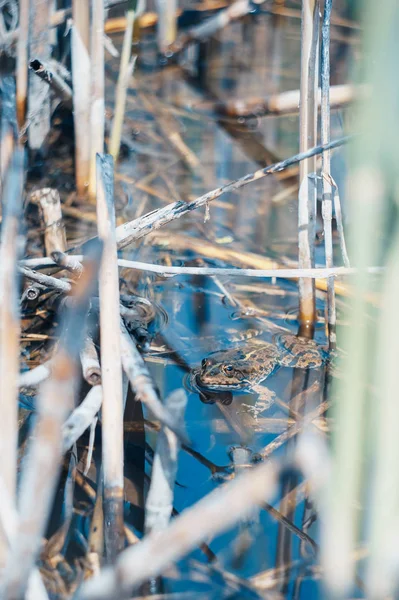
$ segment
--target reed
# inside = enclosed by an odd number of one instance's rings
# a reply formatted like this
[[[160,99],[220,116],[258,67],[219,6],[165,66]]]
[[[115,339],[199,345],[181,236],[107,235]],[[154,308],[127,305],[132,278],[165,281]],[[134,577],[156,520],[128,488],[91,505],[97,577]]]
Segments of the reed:
[[[28,85],[28,59],[29,37],[30,21],[29,17],[30,9],[30,0],[20,0],[19,7],[19,26],[17,46],[16,84],[17,92],[17,98],[16,107],[19,130],[23,127],[25,122],[27,101]]]
[[[1,395],[0,412],[1,433],[0,438],[0,447],[3,454],[7,459],[2,462],[0,472],[1,479],[11,502],[15,502],[16,494],[18,426],[18,396],[19,350],[20,322],[17,271],[17,262],[21,248],[20,225],[22,210],[22,192],[24,180],[24,150],[15,150],[10,169],[7,175],[4,192],[4,224],[2,231],[0,250],[0,290],[1,294],[0,311],[0,391]],[[6,548],[2,536],[0,550],[0,559],[3,564],[6,554]]]
[[[133,72],[136,57],[132,57],[131,51],[133,39],[133,31],[135,19],[136,5],[136,0],[129,0],[128,5],[128,9],[126,13],[126,27],[124,35],[116,93],[115,102],[115,108],[109,145],[109,152],[116,162],[119,155],[124,115],[125,111],[127,90],[128,85]]]
[[[29,75],[28,106],[28,118],[29,122],[28,133],[28,140],[30,149],[34,151],[39,151],[44,155],[46,152],[45,142],[50,130],[50,98],[48,92],[39,78],[31,71]],[[31,21],[31,34],[29,44],[29,56],[38,57],[47,64],[49,62],[51,50],[50,45],[49,27],[50,17],[50,8],[51,4],[50,0],[32,0],[30,17]]]
[[[86,264],[86,273],[77,286],[69,308],[65,313],[61,329],[59,346],[52,362],[51,377],[42,384],[38,399],[37,408],[38,412],[34,435],[22,472],[19,495],[19,503],[20,517],[16,534],[11,543],[2,592],[2,596],[7,599],[24,597],[29,577],[39,554],[42,539],[51,511],[62,458],[62,426],[67,415],[73,409],[76,381],[76,363],[83,337],[92,287],[98,272],[99,254],[98,245],[93,251],[93,255]]]
[[[99,280],[100,311],[101,361],[101,375],[103,396],[102,413],[102,448],[104,483],[104,519],[105,545],[107,558],[112,561],[123,547],[124,541],[123,516],[123,415],[122,372],[119,315],[119,281],[115,232],[115,216],[113,182],[113,158],[109,155],[97,155],[97,215],[99,236],[104,245],[104,249]]]
[[[104,0],[92,0],[91,4],[92,10],[91,53],[91,63],[90,67],[91,75],[91,97],[90,120],[90,165],[89,196],[90,200],[95,204],[96,196],[97,166],[97,154],[103,154],[104,150],[105,115],[104,90]]]
[[[300,152],[305,152],[317,143],[317,105],[318,71],[319,27],[319,17],[320,7],[319,0],[303,0],[302,7],[301,36],[301,71],[300,94]],[[316,165],[314,157],[310,157],[300,163],[300,186],[303,192],[299,194],[298,215],[298,230],[299,264],[300,268],[310,268],[314,266],[314,250],[316,207],[316,187],[309,181],[309,175],[314,174],[316,170]],[[313,281],[307,279],[299,279],[299,317],[302,335],[312,335],[315,313],[315,293]]]
[[[91,131],[90,124],[91,89],[90,62],[90,11],[89,0],[73,0],[72,8],[73,12],[73,24],[71,34],[71,47],[73,90],[74,126],[75,134],[75,178],[78,195],[82,196],[86,193],[90,175],[90,135]]]
[[[332,5],[332,0],[326,0],[324,7],[324,12],[322,28],[321,63],[321,143],[326,145],[330,140],[330,25]],[[326,268],[332,268],[334,263],[333,256],[332,225],[333,193],[333,187],[331,184],[331,153],[328,151],[322,154],[322,215],[323,219],[326,263]],[[328,333],[330,348],[335,348],[336,344],[336,312],[335,301],[334,280],[329,278],[327,284],[327,299]]]
[[[351,224],[348,243],[351,262],[358,270],[353,280],[353,295],[343,315],[351,326],[338,330],[338,340],[345,353],[343,377],[334,383],[334,426],[331,481],[326,491],[325,502],[328,518],[323,524],[321,562],[329,593],[342,599],[352,592],[356,571],[355,551],[361,538],[371,542],[366,595],[373,598],[382,598],[393,593],[395,576],[389,550],[390,527],[396,518],[396,508],[391,501],[397,495],[398,483],[393,457],[398,457],[397,435],[392,436],[393,424],[397,418],[397,402],[394,382],[396,367],[391,358],[396,351],[397,318],[393,297],[397,297],[397,220],[389,227],[393,209],[391,198],[396,198],[397,191],[395,163],[399,154],[395,131],[399,125],[396,104],[399,89],[397,79],[392,77],[398,43],[393,33],[398,19],[394,1],[385,3],[381,11],[372,2],[364,10],[364,44],[374,61],[365,60],[362,69],[366,84],[373,87],[373,97],[358,103],[354,125],[363,131],[363,141],[357,140],[349,157],[350,174],[347,198]],[[383,280],[380,315],[367,304],[367,297],[381,287],[363,269],[372,263],[386,264]],[[363,511],[358,510],[358,505],[365,506]],[[384,31],[384,45],[380,43]]]

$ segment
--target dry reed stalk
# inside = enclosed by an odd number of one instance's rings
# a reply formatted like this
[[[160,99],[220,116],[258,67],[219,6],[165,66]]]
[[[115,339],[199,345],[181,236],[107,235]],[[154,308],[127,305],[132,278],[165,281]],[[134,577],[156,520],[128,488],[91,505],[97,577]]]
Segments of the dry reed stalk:
[[[18,267],[18,271],[26,278],[36,282],[43,285],[43,286],[53,288],[63,292],[68,293],[71,291],[71,284],[67,282],[60,279],[37,272],[32,270],[27,267]]]
[[[16,107],[16,89],[14,76],[4,75],[0,80],[1,98],[0,149],[0,185],[2,190],[6,175],[8,171],[16,142],[18,131]]]
[[[86,337],[84,346],[80,353],[80,357],[82,368],[82,373],[84,378],[90,385],[95,386],[101,384],[101,369],[96,348],[92,337],[88,334]]]
[[[4,483],[0,477],[0,519],[1,527],[7,539],[7,543],[10,545],[17,530],[19,517],[14,503],[10,497]],[[48,600],[48,595],[41,576],[38,569],[33,569],[28,582],[26,594],[26,600]]]
[[[77,278],[81,276],[83,271],[83,267],[81,261],[83,257],[81,256],[79,261],[76,256],[70,256],[60,251],[52,252],[51,257],[55,264],[56,264],[67,269]]]
[[[179,35],[175,42],[170,45],[168,49],[168,53],[175,54],[182,51],[188,45],[193,42],[203,40],[210,37],[233,21],[238,19],[246,15],[252,10],[251,3],[247,0],[237,0],[229,6],[203,22],[188,29],[183,33]],[[260,0],[257,4],[262,4],[264,0]]]
[[[12,541],[5,574],[2,598],[11,599],[24,597],[28,579],[39,553],[42,539],[50,514],[62,458],[62,427],[66,417],[74,404],[76,365],[81,345],[83,341],[85,325],[93,283],[97,277],[101,244],[92,247],[90,260],[86,262],[86,270],[76,287],[70,306],[65,314],[62,326],[59,347],[53,360],[51,378],[42,385],[37,402],[37,418],[34,435],[25,461],[21,477],[19,503],[20,519],[16,535]]]
[[[325,401],[320,404],[316,409],[309,413],[301,420],[296,422],[290,427],[262,449],[258,452],[263,460],[268,459],[273,452],[274,452],[293,437],[297,435],[316,419],[323,415],[329,409],[329,403]]]
[[[300,90],[293,90],[267,96],[263,98],[239,99],[230,100],[226,102],[198,102],[187,105],[187,103],[183,105],[183,108],[198,110],[211,110],[226,116],[241,118],[250,118],[256,116],[277,115],[297,113],[299,109],[300,101]],[[345,106],[353,102],[360,97],[370,94],[370,88],[366,86],[349,84],[343,84],[330,87],[330,104],[331,108],[336,108]],[[322,103],[322,92],[319,88],[317,99],[319,109]]]
[[[266,501],[271,501],[276,491],[276,468],[272,461],[255,467],[232,482],[227,483],[222,489],[215,490],[173,520],[167,529],[149,535],[141,542],[123,552],[118,558],[114,567],[105,568],[99,576],[85,583],[78,595],[78,600],[108,600],[117,597],[121,599],[131,597],[132,590],[148,579],[160,575],[167,567],[181,558],[198,545],[223,532],[250,513],[254,507]]]
[[[51,256],[53,252],[64,252],[67,246],[66,239],[66,233],[62,215],[60,194],[57,189],[43,188],[32,193],[31,200],[39,205],[41,209],[44,226],[44,235],[46,255]]]
[[[19,298],[17,276],[17,261],[21,246],[21,239],[19,235],[22,210],[22,195],[24,175],[24,151],[20,149],[15,151],[5,184],[3,200],[5,213],[0,246],[0,293],[1,297],[0,308],[0,420],[1,426],[0,449],[5,459],[1,462],[0,475],[11,501],[15,502],[16,490],[17,460],[18,416],[19,339],[20,333]],[[5,562],[6,548],[2,536],[0,550],[0,561]]]
[[[288,269],[283,267],[266,269],[222,268],[194,267],[179,267],[158,265],[122,259],[118,259],[118,265],[123,268],[129,268],[151,272],[166,275],[194,275],[240,277],[267,278],[278,278],[291,279],[305,277],[314,279],[354,275],[358,269],[342,267],[301,269],[295,268]],[[384,272],[384,267],[370,267],[364,270],[371,274],[380,274]]]
[[[173,509],[174,488],[178,465],[177,461],[180,445],[177,436],[165,426],[158,435],[155,455],[151,475],[151,482],[146,501],[145,512],[145,530],[146,534],[167,529]],[[184,390],[180,389],[171,393],[165,400],[165,407],[177,424],[184,422],[184,414],[187,402],[187,397]]]
[[[19,375],[18,383],[19,387],[35,387],[41,383],[50,376],[51,370],[51,361],[48,361],[28,371],[24,372]]]
[[[70,17],[72,12],[70,8],[65,9],[60,9],[55,11],[50,15],[49,24],[49,29],[54,28],[60,25],[66,21],[66,19]],[[20,27],[10,32],[10,38],[9,36],[10,43],[16,42],[19,38]]]
[[[91,54],[91,98],[90,121],[90,144],[91,142],[90,158],[89,197],[94,204],[96,198],[97,158],[97,154],[102,154],[104,150],[105,113],[104,92],[104,0],[92,0],[91,4],[92,8]]]
[[[321,143],[326,145],[330,140],[330,25],[332,5],[332,0],[325,0],[322,30],[321,61]],[[324,228],[324,235],[326,262],[326,268],[333,268],[334,261],[333,256],[332,223],[333,201],[333,187],[331,184],[331,151],[326,151],[322,156],[322,213]],[[331,276],[327,282],[327,298],[328,330],[329,344],[330,348],[335,348],[336,344],[336,314],[334,284],[334,280]]]
[[[302,7],[301,46],[300,116],[300,152],[305,152],[317,143],[317,106],[318,72],[319,22],[319,13],[320,9],[319,0],[303,0]],[[299,181],[304,193],[299,195],[298,214],[298,234],[299,268],[312,268],[314,264],[314,248],[316,209],[316,187],[309,182],[309,175],[314,174],[316,170],[316,164],[313,156],[300,163],[300,172]],[[299,279],[299,318],[303,334],[312,334],[315,317],[315,294],[314,283],[309,279]]]
[[[101,365],[103,395],[102,416],[102,440],[104,487],[105,544],[107,556],[111,561],[124,546],[123,516],[123,416],[122,371],[120,335],[119,296],[119,278],[117,262],[117,251],[115,235],[115,216],[113,182],[113,160],[111,156],[97,154],[97,216],[99,237],[104,245],[99,281],[100,309]]]
[[[19,509],[20,519],[16,536],[12,541],[5,579],[4,598],[8,599],[23,598],[27,582],[40,549],[41,541],[51,509],[61,462],[62,446],[61,427],[74,402],[74,370],[67,355],[60,354],[53,364],[53,371],[51,379],[43,384],[37,403],[38,412],[34,438],[27,456],[21,481]]]
[[[377,259],[387,266],[384,281],[377,289],[381,296],[381,310],[376,320],[364,304],[364,294],[375,289],[375,283],[359,271],[354,280],[356,294],[349,305],[346,317],[350,319],[351,327],[343,329],[340,344],[348,354],[345,360],[345,377],[336,387],[333,469],[331,486],[326,493],[330,519],[325,523],[323,539],[325,578],[332,596],[346,598],[353,588],[355,569],[354,550],[366,532],[371,554],[366,569],[366,588],[364,594],[368,599],[396,597],[398,592],[397,532],[399,480],[397,468],[399,449],[397,432],[398,412],[397,390],[398,314],[399,274],[398,269],[399,243],[397,209],[398,181],[396,165],[399,157],[397,100],[399,91],[397,78],[392,76],[396,68],[398,48],[398,11],[396,1],[386,1],[381,8],[371,1],[364,4],[364,46],[371,61],[365,57],[361,69],[362,76],[374,89],[373,100],[359,105],[356,114],[357,123],[365,133],[363,143],[355,145],[350,168],[348,195],[351,220],[350,257],[356,267],[364,267]],[[359,515],[358,504],[365,509]]]
[[[158,51],[162,54],[166,54],[169,46],[175,42],[177,34],[177,4],[176,0],[157,0],[156,4],[158,16],[157,25],[157,37]]]
[[[148,95],[140,94],[140,98],[145,108],[151,112],[154,116],[161,132],[189,169],[197,172],[200,168],[200,162],[198,158],[191,149],[187,146],[178,130],[178,125],[171,115],[165,115],[163,110],[154,96],[150,99]]]
[[[165,426],[175,433],[184,444],[191,445],[184,427],[181,423],[177,423],[173,417],[161,402],[155,389],[148,369],[141,355],[126,329],[125,324],[121,321],[120,327],[121,333],[121,341],[122,361],[123,369],[129,380],[137,399],[147,406],[153,415]]]
[[[73,90],[74,125],[75,133],[75,159],[76,187],[79,196],[83,196],[87,190],[90,174],[90,99],[91,89],[90,66],[90,25],[89,0],[73,0],[73,23],[71,37],[72,70]]]
[[[103,396],[102,388],[101,385],[97,385],[92,387],[80,405],[74,410],[63,424],[62,429],[62,450],[65,454],[81,436],[91,425],[101,407]]]
[[[43,97],[43,84],[32,71],[29,77],[28,102],[28,107],[30,123],[28,129],[28,140],[30,149],[44,152],[45,149],[43,145],[50,130],[50,99],[48,93]],[[38,56],[47,64],[51,57],[50,50],[49,25],[50,19],[50,8],[51,4],[50,0],[33,0],[31,4],[31,34],[29,44],[29,56]]]
[[[342,215],[339,191],[333,179],[331,178],[333,185],[333,200],[338,234],[341,253],[345,267],[350,268],[350,262],[347,250],[346,242],[344,232]]]
[[[351,137],[345,137],[330,143],[325,146],[316,146],[306,151],[284,160],[254,172],[238,179],[230,182],[209,192],[190,202],[183,201],[170,203],[166,206],[117,227],[116,232],[118,249],[122,249],[134,241],[151,233],[168,223],[202,206],[204,206],[228,192],[234,191],[250,183],[269,175],[283,170],[292,165],[317,155],[321,154],[326,150],[335,148],[345,144],[351,140]]]
[[[125,112],[127,89],[130,79],[132,75],[136,58],[131,59],[131,51],[133,39],[133,31],[135,19],[135,5],[138,3],[134,0],[130,0],[128,4],[128,9],[126,13],[126,27],[124,35],[117,86],[116,90],[115,107],[114,115],[109,145],[109,152],[116,162],[119,154],[123,122]]]
[[[16,105],[17,111],[17,116],[19,129],[21,129],[25,123],[28,86],[28,57],[30,21],[29,17],[30,9],[30,0],[20,0],[19,5],[19,24],[17,48],[16,84],[17,92],[17,101]]]
[[[45,66],[41,60],[36,58],[29,61],[29,68],[37,75],[40,80],[49,85],[50,88],[68,109],[72,109],[72,90],[69,86],[56,71],[51,71]]]

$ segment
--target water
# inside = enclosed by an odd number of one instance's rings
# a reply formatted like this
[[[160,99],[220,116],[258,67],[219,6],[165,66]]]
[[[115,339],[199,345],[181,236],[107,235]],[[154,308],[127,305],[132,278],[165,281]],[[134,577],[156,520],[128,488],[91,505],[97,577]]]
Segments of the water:
[[[299,87],[299,20],[261,14],[241,24],[232,24],[201,50],[202,64],[195,60],[195,52],[185,54],[185,69],[174,66],[158,68],[153,37],[147,36],[142,45],[133,84],[129,90],[124,134],[130,143],[118,165],[115,186],[118,225],[176,200],[189,200],[278,159],[298,152],[298,116],[268,117],[241,124],[182,108],[215,99],[262,96]],[[220,277],[190,276],[165,277],[128,270],[121,270],[122,292],[139,294],[154,302],[158,314],[150,329],[151,343],[145,358],[162,397],[183,386],[188,394],[186,425],[196,454],[180,451],[174,507],[179,512],[192,505],[232,476],[231,448],[241,441],[231,422],[238,418],[249,434],[245,444],[254,456],[293,424],[292,410],[305,414],[326,398],[325,374],[323,369],[298,374],[298,370],[281,368],[267,380],[267,386],[283,401],[262,412],[256,394],[235,393],[229,406],[203,402],[190,379],[190,374],[212,350],[229,348],[252,330],[258,338],[270,341],[275,331],[297,332],[298,286],[293,282]],[[209,220],[204,209],[194,211],[121,252],[122,257],[151,263],[205,266],[255,266],[262,257],[297,260],[297,176],[286,179],[272,175],[222,197],[209,205]],[[249,530],[253,539],[247,551],[237,558],[240,525],[208,543],[221,568],[241,578],[249,579],[269,570],[271,588],[287,598],[310,599],[322,597],[314,549],[281,521],[281,514],[318,544],[319,540],[318,521],[306,495],[302,478],[292,473],[282,482],[280,495],[273,504],[279,515],[263,508]],[[260,597],[242,584],[238,592],[226,584],[226,575],[203,569],[208,557],[198,548],[178,564],[179,573],[168,573],[163,584],[165,591],[186,591],[190,598],[243,598]],[[143,496],[147,485],[142,470],[144,459],[144,436],[138,424],[142,423],[141,408],[129,397],[126,419],[126,519],[139,537],[143,526]],[[84,486],[77,486],[73,522],[66,554],[70,564],[85,553],[85,539],[89,533],[92,497]],[[334,83],[346,82],[355,46],[337,40],[332,45]],[[189,168],[167,141],[167,134],[176,130],[199,161],[198,168]],[[107,106],[111,111],[119,61],[107,57]],[[314,338],[325,345],[325,294],[317,292],[318,321]],[[70,245],[95,233],[91,224],[75,223],[69,232]],[[317,390],[306,397],[305,405],[292,405],[292,397],[309,388]],[[332,137],[342,136],[342,113],[335,111]],[[272,454],[284,457],[295,447],[295,437]],[[88,474],[89,485],[95,491],[98,464],[95,460]],[[281,500],[298,485],[293,509],[287,507]],[[145,441],[154,449],[156,434],[146,431]],[[316,251],[316,262],[324,264],[323,250],[320,244]],[[329,422],[319,418],[318,426],[326,428]],[[64,182],[63,200],[68,196],[68,184]],[[121,44],[121,36],[115,36],[115,45]],[[147,461],[146,475],[152,471]],[[64,503],[62,485],[60,505]]]

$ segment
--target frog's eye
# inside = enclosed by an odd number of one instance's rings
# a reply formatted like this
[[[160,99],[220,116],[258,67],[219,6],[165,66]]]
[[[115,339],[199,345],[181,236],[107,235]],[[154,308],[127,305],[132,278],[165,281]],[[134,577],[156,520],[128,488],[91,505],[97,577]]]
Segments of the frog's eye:
[[[224,365],[223,368],[224,373],[229,377],[232,377],[234,373],[234,367],[231,365]]]

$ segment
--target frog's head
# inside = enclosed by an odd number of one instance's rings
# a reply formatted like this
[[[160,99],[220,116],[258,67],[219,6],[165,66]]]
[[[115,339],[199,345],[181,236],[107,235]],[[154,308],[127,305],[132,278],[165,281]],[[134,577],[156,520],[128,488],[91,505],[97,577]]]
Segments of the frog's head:
[[[257,374],[257,365],[253,361],[249,360],[245,350],[237,349],[221,351],[212,353],[206,358],[202,360],[200,372],[197,376],[198,384],[202,387],[212,390],[226,390],[243,389],[248,387]]]

